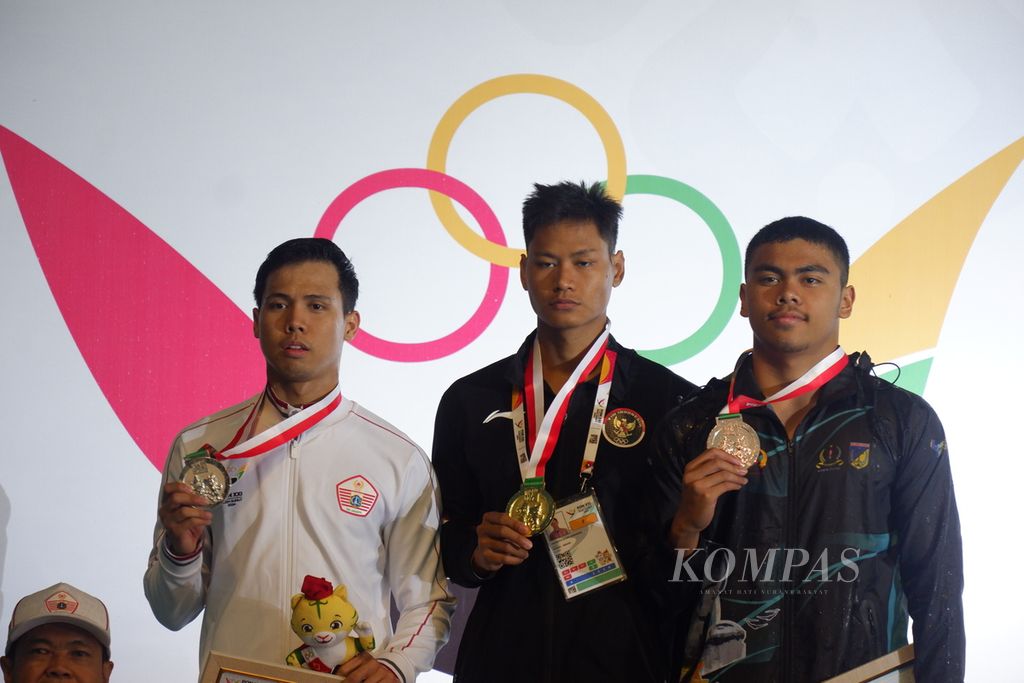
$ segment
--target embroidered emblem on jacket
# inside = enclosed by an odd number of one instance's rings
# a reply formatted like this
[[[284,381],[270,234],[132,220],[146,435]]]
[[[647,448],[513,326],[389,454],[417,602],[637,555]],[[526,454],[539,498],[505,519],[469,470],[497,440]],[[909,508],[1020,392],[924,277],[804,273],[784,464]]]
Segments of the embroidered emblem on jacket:
[[[608,412],[604,419],[604,426],[603,433],[605,438],[614,445],[625,448],[630,448],[640,443],[645,434],[646,427],[643,417],[635,411],[627,408],[617,408]]]
[[[825,469],[832,469],[843,466],[844,462],[841,457],[842,452],[840,448],[834,444],[830,444],[819,452],[816,468],[820,470]]]
[[[339,506],[342,511],[355,516],[364,517],[370,513],[376,502],[379,494],[373,485],[363,475],[358,475],[349,478],[337,484],[337,497]]]
[[[849,449],[850,465],[856,469],[863,469],[869,464],[870,454],[870,444],[866,443],[850,442]]]

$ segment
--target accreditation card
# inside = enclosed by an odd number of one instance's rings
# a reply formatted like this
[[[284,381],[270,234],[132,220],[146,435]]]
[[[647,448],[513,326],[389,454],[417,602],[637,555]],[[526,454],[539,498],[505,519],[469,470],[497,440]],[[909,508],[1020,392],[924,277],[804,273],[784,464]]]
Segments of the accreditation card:
[[[559,502],[549,525],[544,532],[545,540],[566,599],[572,599],[589,592],[626,579],[626,574],[608,531],[595,493],[591,491]]]

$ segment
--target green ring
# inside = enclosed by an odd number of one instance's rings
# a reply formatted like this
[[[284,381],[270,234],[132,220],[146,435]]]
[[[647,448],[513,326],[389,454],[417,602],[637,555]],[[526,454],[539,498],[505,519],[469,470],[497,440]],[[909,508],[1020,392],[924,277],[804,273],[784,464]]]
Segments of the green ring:
[[[710,345],[723,331],[732,317],[738,302],[738,289],[741,282],[742,270],[739,246],[734,232],[725,216],[709,198],[691,186],[670,178],[652,175],[628,175],[625,195],[638,194],[654,195],[674,200],[695,212],[705,223],[711,231],[718,245],[721,254],[723,273],[722,283],[717,303],[707,320],[693,333],[677,343],[658,349],[638,351],[642,356],[666,366],[673,365],[693,357]]]

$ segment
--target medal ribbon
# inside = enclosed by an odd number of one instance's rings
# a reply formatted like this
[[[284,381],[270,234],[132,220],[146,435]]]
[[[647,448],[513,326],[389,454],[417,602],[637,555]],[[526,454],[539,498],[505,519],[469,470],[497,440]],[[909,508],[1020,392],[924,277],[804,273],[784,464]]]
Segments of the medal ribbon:
[[[548,409],[544,411],[542,362],[539,341],[535,339],[532,353],[525,370],[525,388],[524,395],[526,412],[530,415],[526,430],[521,430],[516,427],[523,421],[523,404],[513,407],[513,424],[516,435],[516,447],[524,480],[543,479],[545,466],[552,455],[566,415],[570,398],[576,387],[586,379],[606,354],[609,332],[608,325],[591,346],[557,394]],[[607,394],[610,389],[611,377],[609,373],[604,392],[606,405]],[[595,398],[595,410],[600,402],[602,390],[600,384],[598,394]],[[530,451],[530,456],[525,455],[528,446]]]
[[[268,429],[243,442],[238,444],[249,424],[258,412],[262,402],[258,402],[242,426],[228,445],[215,456],[219,460],[225,460],[249,458],[265,453],[298,436],[330,415],[341,403],[342,397],[339,385],[323,398]]]
[[[720,411],[720,415],[737,414],[743,409],[767,405],[772,403],[791,399],[816,390],[838,375],[847,366],[849,358],[841,347],[837,347],[834,351],[813,366],[799,378],[765,399],[756,399],[745,395],[733,396],[737,371],[734,371],[730,384],[727,404]],[[737,369],[741,362],[750,352],[740,358]]]

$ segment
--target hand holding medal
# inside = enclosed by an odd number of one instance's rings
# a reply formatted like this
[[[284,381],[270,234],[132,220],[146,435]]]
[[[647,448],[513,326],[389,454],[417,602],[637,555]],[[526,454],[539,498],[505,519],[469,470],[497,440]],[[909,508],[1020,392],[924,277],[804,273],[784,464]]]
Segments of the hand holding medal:
[[[522,563],[528,556],[533,546],[528,528],[523,523],[512,518],[504,512],[492,511],[484,514],[480,524],[476,526],[477,544],[470,560],[476,573],[482,576],[494,573],[506,565],[514,566]]]
[[[683,475],[680,502],[672,523],[669,540],[678,548],[696,548],[701,532],[710,524],[718,498],[726,492],[738,490],[747,483],[746,470],[758,462],[761,455],[760,441],[756,431],[742,420],[741,410],[788,400],[816,390],[840,373],[849,360],[840,346],[834,351],[818,362],[799,378],[768,397],[760,399],[734,394],[736,376],[743,361],[749,354],[744,354],[738,361],[730,383],[727,401],[707,438],[706,451],[686,464]]]
[[[718,500],[725,493],[739,490],[748,483],[747,470],[739,458],[718,447],[710,447],[705,451],[685,464],[682,477],[680,499],[670,530],[670,541],[676,548],[693,549],[698,546],[701,532],[708,527],[713,518]]]
[[[225,499],[229,481],[222,465],[214,459],[212,447],[205,446],[199,450],[186,456],[178,482],[170,481],[164,485],[163,497],[158,512],[161,523],[165,529],[165,543],[168,551],[177,556],[188,556],[198,551],[205,528],[212,522],[213,516],[209,508]]]

